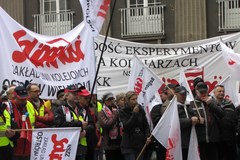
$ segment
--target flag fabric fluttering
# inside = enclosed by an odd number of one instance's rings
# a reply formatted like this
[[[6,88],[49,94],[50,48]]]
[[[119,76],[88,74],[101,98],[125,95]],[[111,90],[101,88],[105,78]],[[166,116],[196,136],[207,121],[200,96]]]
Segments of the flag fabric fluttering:
[[[143,106],[146,113],[146,116],[151,129],[152,127],[151,123],[152,125],[150,114],[150,112],[154,104],[155,105],[158,101],[160,105],[163,102],[159,101],[159,100],[155,94],[158,94],[158,89],[165,83],[154,73],[145,65],[142,62],[135,54],[133,60],[133,63],[131,67],[131,73],[129,78],[128,89],[130,91],[135,91],[138,96],[138,103],[142,106]]]
[[[225,45],[221,38],[220,39],[220,44],[222,51],[223,52],[221,52],[225,63],[230,70],[230,73],[231,71],[232,75],[234,75],[239,76],[236,78],[240,78],[239,74],[240,72],[240,54],[234,52],[234,50],[230,48]]]
[[[200,156],[198,142],[196,131],[195,126],[192,126],[190,139],[188,153],[188,158],[186,159],[191,160],[200,160]]]
[[[236,86],[235,88],[234,85],[234,81],[230,81],[233,79],[231,79],[231,75],[230,75],[224,79],[220,84],[221,85],[223,85],[225,90],[225,97],[223,98],[230,100],[235,106],[236,107],[240,104],[239,101],[237,94]]]
[[[186,88],[188,92],[186,101],[189,102],[194,100],[193,94],[192,93],[188,82],[184,72],[182,68],[181,67],[179,79],[179,83],[180,85],[185,87]]]
[[[158,89],[165,83],[155,74],[145,65],[142,62],[138,57],[134,55],[133,64],[131,68],[131,73],[129,78],[128,89],[130,91],[135,91],[138,95],[138,103],[145,107],[150,103],[152,103],[156,97],[155,94],[158,93]]]
[[[166,154],[166,159],[177,160],[182,160],[182,156],[181,137],[180,124],[177,105],[177,100],[176,96],[174,96],[169,105],[162,116],[162,117],[152,132],[152,135],[167,149]]]
[[[101,30],[103,24],[106,18],[108,10],[110,6],[111,0],[80,0],[81,5],[83,10],[84,20],[84,21],[88,28],[92,31],[92,35],[95,36],[97,36]]]

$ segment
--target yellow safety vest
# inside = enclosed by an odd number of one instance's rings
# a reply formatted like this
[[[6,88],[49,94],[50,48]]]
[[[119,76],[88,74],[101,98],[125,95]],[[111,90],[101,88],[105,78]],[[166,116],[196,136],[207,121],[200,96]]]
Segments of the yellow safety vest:
[[[102,109],[102,104],[99,102],[97,102],[97,108],[98,114]],[[98,126],[100,133],[101,135],[103,131],[102,126],[101,128],[99,124]]]
[[[50,110],[51,110],[51,101],[49,100],[45,101],[44,102],[44,106]]]
[[[26,107],[28,114],[29,112],[29,117],[32,128],[35,128],[35,123],[36,119],[35,115],[39,115],[38,114],[35,109],[31,102],[27,101]]]
[[[44,105],[42,105],[41,107],[40,105],[39,114],[38,112],[39,116],[44,117]]]
[[[102,104],[99,102],[97,102],[97,110],[99,113],[102,109]]]
[[[86,137],[82,137],[81,139],[80,137],[80,144],[84,146],[87,146],[87,142]],[[82,116],[80,116],[79,119],[82,123],[84,120]]]
[[[6,122],[5,123],[2,117],[0,117],[0,130],[6,130],[11,128],[11,117],[7,110],[5,109],[3,113],[5,115],[3,115],[5,118]],[[14,146],[12,141],[7,137],[6,138],[5,132],[0,131],[0,147],[6,146],[9,145],[9,142],[12,148]]]

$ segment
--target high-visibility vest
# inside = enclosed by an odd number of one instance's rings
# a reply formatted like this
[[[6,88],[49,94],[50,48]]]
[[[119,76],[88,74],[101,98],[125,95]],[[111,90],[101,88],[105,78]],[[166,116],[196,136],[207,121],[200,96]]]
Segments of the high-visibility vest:
[[[5,118],[6,122],[4,122],[4,120],[1,116],[0,119],[0,130],[6,130],[11,128],[11,117],[8,111],[5,109],[3,113],[3,115]],[[0,131],[0,147],[6,146],[9,145],[9,142],[12,148],[14,146],[12,141],[7,137],[6,138],[5,132]]]
[[[44,117],[44,105],[41,105],[39,109],[39,113],[38,113],[40,117]]]
[[[99,102],[97,102],[97,110],[99,113],[102,109],[102,104]]]
[[[84,146],[87,146],[87,141],[86,136],[81,138],[80,139],[80,144]],[[82,123],[84,120],[85,119],[81,116],[80,115],[79,119]]]
[[[80,122],[84,121],[83,117],[81,116],[80,115],[79,119],[75,113],[71,111],[72,115],[73,115],[73,119],[76,121],[80,121],[78,120],[82,121]],[[82,137],[81,139],[80,137],[80,142],[79,143],[84,146],[87,146],[87,142],[86,137]],[[65,106],[64,105],[64,107],[65,107]]]
[[[38,115],[36,112],[35,108],[34,107],[31,102],[27,101],[26,107],[27,111],[29,114],[29,118],[32,128],[35,128],[35,123],[36,119],[35,115],[37,114]]]
[[[51,101],[50,100],[46,100],[45,102],[44,100],[44,106],[50,110],[51,110]]]
[[[97,102],[97,108],[98,114],[102,109],[102,104],[99,102]],[[101,128],[99,124],[98,126],[100,133],[101,135],[103,131],[102,126]]]

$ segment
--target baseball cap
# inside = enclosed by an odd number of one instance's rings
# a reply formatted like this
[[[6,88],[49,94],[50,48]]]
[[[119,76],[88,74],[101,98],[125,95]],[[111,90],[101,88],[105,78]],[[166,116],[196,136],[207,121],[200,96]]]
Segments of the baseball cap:
[[[201,82],[204,83],[203,79],[199,77],[195,78],[193,82],[194,88],[198,85],[197,84]]]
[[[171,83],[172,84],[169,84],[165,87],[167,91],[169,88],[171,88],[169,89],[175,90],[175,88],[179,86],[179,84],[175,84]]]
[[[114,99],[114,97],[113,93],[109,92],[107,93],[105,93],[102,98],[102,100],[103,102],[109,100],[110,99]]]
[[[78,92],[80,90],[78,88],[73,85],[70,85],[66,87],[64,91],[65,93],[72,92]]]
[[[90,94],[88,90],[86,89],[81,89],[78,93],[79,96],[84,96],[85,97],[90,96]]]
[[[179,86],[175,88],[175,93],[180,93],[180,94],[188,92],[184,86]]]
[[[198,88],[196,88],[200,93],[204,93],[208,91],[208,86],[204,83],[200,83],[202,84],[198,84],[196,87]]]
[[[26,88],[22,86],[17,86],[14,90],[14,95],[19,99],[28,99],[28,93]]]

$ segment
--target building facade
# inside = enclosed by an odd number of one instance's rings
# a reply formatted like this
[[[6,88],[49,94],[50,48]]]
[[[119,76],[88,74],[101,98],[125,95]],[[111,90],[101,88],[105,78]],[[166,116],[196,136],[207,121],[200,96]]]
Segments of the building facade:
[[[112,0],[110,10],[109,12],[113,11],[113,19],[110,28],[109,36],[114,38],[145,43],[178,43],[199,40],[240,31],[240,0],[116,0],[116,6],[113,5],[115,0]],[[57,35],[65,33],[80,23],[83,19],[82,12],[79,0],[0,0],[0,6],[10,14],[14,19],[27,28],[35,32],[46,35]],[[104,25],[101,33],[105,34],[107,26],[109,21],[110,13],[109,13],[105,24]]]

